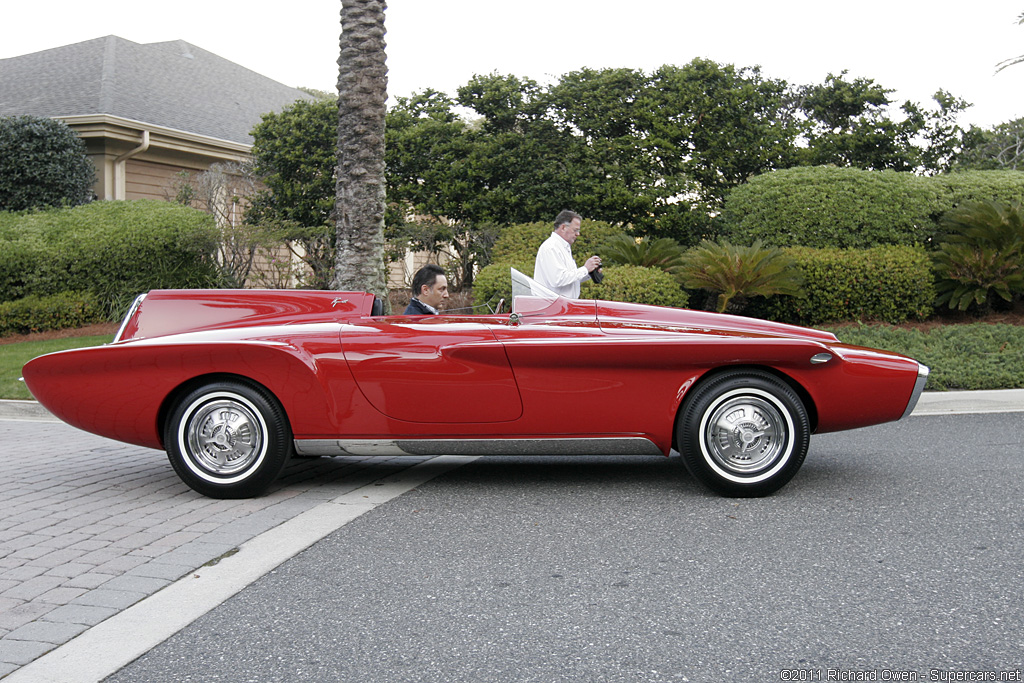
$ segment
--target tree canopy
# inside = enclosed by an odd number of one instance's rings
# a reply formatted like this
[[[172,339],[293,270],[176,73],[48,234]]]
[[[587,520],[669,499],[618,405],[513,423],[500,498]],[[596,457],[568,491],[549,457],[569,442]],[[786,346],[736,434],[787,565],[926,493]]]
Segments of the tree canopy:
[[[963,152],[955,159],[955,167],[958,171],[962,169],[981,170],[1024,170],[1024,118],[1018,118],[986,130],[972,128],[965,143]]]
[[[688,247],[716,234],[727,194],[751,178],[774,170],[817,165],[936,174],[953,166],[964,147],[978,144],[979,132],[960,129],[955,119],[969,104],[941,90],[929,107],[908,101],[896,107],[889,90],[870,79],[830,74],[822,84],[797,86],[764,75],[759,68],[724,65],[704,58],[681,66],[665,65],[651,72],[628,68],[584,69],[563,75],[550,85],[500,72],[475,76],[451,96],[430,89],[395,101],[386,114],[384,159],[387,191],[386,234],[393,240],[427,250],[451,249],[458,262],[455,284],[469,284],[477,267],[489,260],[488,253],[501,226],[550,220],[563,207],[642,236],[671,237]],[[333,101],[299,103],[278,115],[269,115],[255,131],[257,160],[268,172],[267,183],[274,195],[270,203],[281,215],[310,226],[325,221],[333,201]]]
[[[825,164],[864,169],[938,173],[948,169],[967,136],[955,121],[968,104],[940,90],[931,109],[908,101],[895,110],[890,91],[870,79],[849,79],[844,71],[819,85],[797,86],[764,76],[758,67],[742,68],[697,58],[684,66],[666,65],[650,73],[628,68],[574,71],[545,88],[530,80],[496,73],[475,77],[458,91],[456,100],[431,90],[399,101],[388,113],[386,153],[390,204],[412,214],[440,217],[463,224],[508,224],[543,220],[567,205],[588,217],[631,228],[635,233],[670,237],[691,245],[713,232],[712,217],[721,211],[727,193],[756,175],[775,169]]]
[[[335,199],[337,155],[337,100],[320,98],[314,101],[300,99],[279,113],[267,113],[252,132],[254,140],[253,150],[254,170],[267,189],[256,194],[246,213],[246,222],[266,228],[273,226],[280,231],[281,236],[299,245],[298,253],[312,271],[311,285],[321,288],[328,288],[333,278],[336,256],[335,232],[331,223]]]

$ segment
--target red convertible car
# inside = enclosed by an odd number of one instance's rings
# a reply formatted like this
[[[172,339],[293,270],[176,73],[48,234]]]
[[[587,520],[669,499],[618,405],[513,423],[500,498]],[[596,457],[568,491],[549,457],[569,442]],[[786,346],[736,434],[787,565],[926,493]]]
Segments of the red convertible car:
[[[512,312],[423,316],[381,315],[374,294],[358,292],[262,290],[155,290],[137,298],[111,344],[44,355],[25,365],[24,378],[37,401],[69,424],[112,439],[165,450],[174,469],[188,486],[211,497],[248,497],[260,494],[274,481],[291,455],[462,454],[668,454],[676,448],[690,473],[716,492],[730,496],[764,496],[786,484],[802,466],[811,433],[850,429],[896,420],[911,413],[924,387],[929,368],[902,355],[842,344],[830,333],[749,318],[628,303],[561,298],[514,270]]]

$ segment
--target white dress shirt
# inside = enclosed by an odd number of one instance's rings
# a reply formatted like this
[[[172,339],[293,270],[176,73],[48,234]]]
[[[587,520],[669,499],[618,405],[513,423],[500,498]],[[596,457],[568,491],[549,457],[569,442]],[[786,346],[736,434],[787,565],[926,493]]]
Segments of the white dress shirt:
[[[580,292],[580,283],[586,280],[591,276],[584,266],[577,267],[573,258],[570,244],[558,234],[553,232],[550,236],[539,248],[535,262],[534,279],[558,294],[565,297],[575,299],[579,298]]]

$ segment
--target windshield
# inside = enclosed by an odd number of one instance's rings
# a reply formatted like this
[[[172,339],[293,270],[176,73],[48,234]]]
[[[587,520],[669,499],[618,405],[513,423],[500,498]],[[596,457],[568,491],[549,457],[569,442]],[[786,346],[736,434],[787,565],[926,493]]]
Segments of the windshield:
[[[513,300],[512,307],[512,313],[524,313],[533,312],[545,309],[554,301],[561,297],[532,278],[511,267],[512,295]]]
[[[532,278],[511,267],[512,292],[513,298],[520,296],[536,296],[552,300],[556,299],[558,295]]]

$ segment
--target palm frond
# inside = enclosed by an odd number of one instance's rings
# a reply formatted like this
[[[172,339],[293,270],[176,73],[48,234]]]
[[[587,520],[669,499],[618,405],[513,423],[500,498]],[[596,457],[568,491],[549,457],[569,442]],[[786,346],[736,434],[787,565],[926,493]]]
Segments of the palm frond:
[[[766,248],[760,240],[749,247],[735,246],[724,239],[717,243],[704,240],[700,245],[685,255],[682,279],[686,287],[719,293],[717,310],[723,313],[734,299],[744,299],[755,296],[792,295],[799,293],[803,280],[792,259],[779,248]]]
[[[947,304],[951,309],[966,310],[972,306],[983,311],[989,309],[995,296],[1009,302],[1024,292],[1024,209],[1016,202],[984,201],[965,205],[946,214],[941,221],[943,226],[948,232],[934,256],[938,304]]]
[[[1022,55],[1017,57],[1005,60],[997,64],[995,73],[999,73],[1004,69],[1017,64],[1024,62],[1024,55]],[[1017,21],[1018,25],[1024,25],[1024,13],[1022,13]]]
[[[647,238],[635,238],[624,235],[618,235],[603,243],[600,252],[603,260],[611,264],[640,266],[660,269],[678,278],[683,266],[684,251],[677,241],[670,238],[661,238],[652,240]]]
[[[1014,65],[1024,62],[1024,55],[1022,55],[1017,57],[1008,59],[1003,61],[996,64],[996,69],[995,73],[999,74],[998,73],[1007,68]]]

